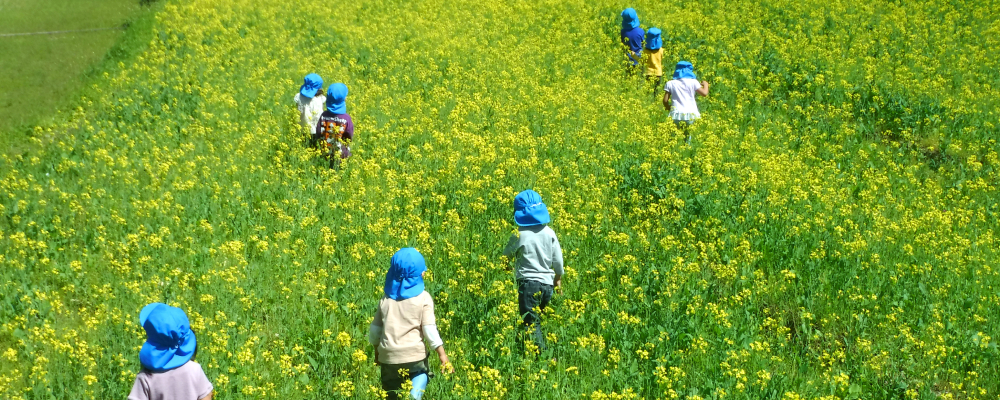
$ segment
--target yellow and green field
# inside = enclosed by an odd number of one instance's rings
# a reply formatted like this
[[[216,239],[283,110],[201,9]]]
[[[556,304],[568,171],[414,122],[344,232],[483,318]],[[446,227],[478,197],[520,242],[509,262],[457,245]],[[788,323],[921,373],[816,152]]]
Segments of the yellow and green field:
[[[427,257],[440,330],[458,372],[433,378],[426,399],[996,399],[1000,394],[1000,285],[997,129],[1000,124],[1000,1],[750,0],[689,2],[581,0],[510,1],[368,0],[337,2],[246,0],[169,0],[145,35],[149,48],[100,78],[61,123],[36,127],[30,152],[0,158],[0,399],[124,399],[139,368],[138,351],[145,337],[136,317],[141,306],[157,300],[185,308],[199,337],[198,360],[216,387],[216,399],[377,399],[379,374],[365,336],[392,252],[413,245]],[[499,251],[514,229],[511,204],[514,194],[527,187],[539,191],[547,203],[570,270],[545,322],[556,361],[524,354],[514,286]],[[628,5],[637,8],[643,26],[664,29],[665,65],[688,59],[712,88],[688,147],[643,78],[624,73],[617,14]],[[358,129],[352,159],[333,171],[308,147],[291,98],[308,72],[349,85],[348,108]]]

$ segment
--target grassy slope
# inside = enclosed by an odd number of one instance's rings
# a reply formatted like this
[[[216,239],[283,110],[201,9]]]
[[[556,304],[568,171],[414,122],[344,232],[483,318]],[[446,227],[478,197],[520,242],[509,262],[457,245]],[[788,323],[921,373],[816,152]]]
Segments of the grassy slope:
[[[0,37],[0,104],[0,147],[5,151],[12,146],[24,146],[27,140],[26,134],[31,126],[55,118],[56,110],[69,106],[77,99],[86,80],[84,76],[87,72],[104,71],[99,65],[111,48],[123,38],[123,29],[105,31],[7,37]],[[53,0],[49,1],[1,0],[0,5],[0,33],[15,33],[93,29],[98,28],[116,28],[135,19],[148,9],[134,0]]]
[[[9,398],[55,389],[63,397],[113,397],[127,390],[138,367],[134,351],[143,338],[134,315],[147,301],[166,301],[186,307],[200,336],[200,359],[219,391],[232,398],[368,398],[377,376],[364,335],[389,255],[400,246],[414,245],[428,256],[440,326],[460,373],[434,382],[428,395],[438,399],[496,398],[670,398],[674,395],[737,398],[989,398],[1000,389],[988,372],[997,369],[998,301],[996,226],[997,143],[989,138],[997,117],[979,109],[995,99],[996,37],[972,40],[993,28],[995,5],[870,2],[723,2],[639,4],[645,23],[664,26],[669,59],[692,58],[702,76],[715,82],[692,147],[684,146],[656,103],[638,89],[642,80],[621,75],[614,19],[621,5],[604,2],[369,1],[346,4],[333,10],[318,2],[200,1],[168,6],[148,32],[155,37],[148,52],[101,82],[72,124],[46,128],[73,132],[44,151],[3,159],[2,262],[0,349],[10,362],[0,365]],[[572,271],[546,327],[556,336],[556,365],[519,355],[511,279],[497,253],[510,230],[510,198],[523,187],[535,187],[546,197]],[[328,172],[303,145],[289,102],[301,76],[313,71],[351,86],[350,109],[360,130],[356,155],[341,172]]]

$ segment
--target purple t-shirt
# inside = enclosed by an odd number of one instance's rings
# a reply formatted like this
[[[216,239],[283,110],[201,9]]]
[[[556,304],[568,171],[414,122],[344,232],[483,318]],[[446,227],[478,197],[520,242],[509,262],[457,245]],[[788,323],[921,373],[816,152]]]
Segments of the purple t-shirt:
[[[335,140],[339,135],[339,139],[348,143],[352,142],[354,137],[354,126],[350,114],[339,114],[326,110],[320,116],[315,131],[316,138],[324,138],[329,137]],[[340,145],[342,159],[351,156],[350,150],[348,145]]]
[[[634,65],[636,65],[640,56],[639,54],[642,50],[645,32],[642,28],[637,27],[629,30],[623,29],[621,31],[621,39],[622,43],[628,46],[631,51],[629,55],[630,59],[632,59]]]

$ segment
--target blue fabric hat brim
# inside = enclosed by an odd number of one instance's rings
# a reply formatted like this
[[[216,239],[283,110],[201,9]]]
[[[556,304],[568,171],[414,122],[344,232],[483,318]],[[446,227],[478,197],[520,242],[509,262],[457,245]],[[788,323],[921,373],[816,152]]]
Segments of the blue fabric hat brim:
[[[300,94],[304,97],[308,97],[310,98],[315,96],[318,88],[311,88],[304,84],[300,88]]]
[[[516,210],[514,213],[514,218],[517,225],[524,227],[550,223],[551,219],[546,206],[543,202],[538,204],[521,210]]]
[[[391,299],[396,300],[403,300],[417,296],[425,290],[425,286],[422,274],[427,269],[425,261],[422,255],[414,248],[403,248],[396,252],[392,257],[389,270],[386,275],[384,286],[384,294]]]
[[[660,29],[655,27],[648,30],[646,36],[646,48],[654,51],[660,49],[662,46],[662,38]]]
[[[194,332],[189,331],[181,345],[176,348],[158,346],[148,341],[144,343],[140,351],[140,361],[143,366],[152,371],[157,372],[161,372],[171,370],[179,367],[191,360],[197,347],[197,344]]]
[[[550,217],[546,206],[543,202],[541,196],[533,190],[529,189],[517,194],[514,199],[514,217],[516,224],[523,227],[550,223]]]
[[[626,29],[632,29],[636,28],[640,26],[640,22],[637,16],[636,11],[632,8],[627,8],[621,13],[622,19],[622,27]]]
[[[693,66],[690,62],[682,61],[677,63],[673,77],[675,79],[697,79],[697,78],[693,70]]]
[[[318,74],[313,73],[306,76],[303,84],[300,88],[300,94],[305,97],[314,97],[317,91],[322,88],[323,82],[322,78]]]
[[[334,83],[328,88],[327,95],[327,110],[334,113],[341,114],[347,114],[346,102],[346,98],[348,94],[348,87],[342,83]]]
[[[170,370],[182,366],[193,357],[197,344],[195,334],[190,328],[190,323],[185,313],[181,309],[162,303],[151,303],[141,309],[139,317],[140,324],[147,333],[147,339],[140,350],[140,362],[143,367],[155,372],[160,372]],[[179,345],[173,346],[158,343],[153,337],[160,336],[168,336],[172,333],[179,334],[182,339]],[[165,314],[165,318],[150,320],[154,313]]]
[[[334,113],[341,114],[346,114],[347,112],[346,104],[345,103],[342,103],[338,104],[328,104],[327,106],[327,110]]]

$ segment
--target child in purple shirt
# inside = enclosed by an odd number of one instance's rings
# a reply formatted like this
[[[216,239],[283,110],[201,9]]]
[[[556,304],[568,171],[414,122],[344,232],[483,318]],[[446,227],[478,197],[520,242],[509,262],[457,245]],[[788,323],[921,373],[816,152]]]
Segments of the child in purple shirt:
[[[636,10],[632,8],[627,8],[621,13],[622,19],[622,27],[620,32],[622,44],[627,45],[626,54],[631,66],[636,68],[641,58],[645,32],[640,26],[640,22],[637,16]]]
[[[324,140],[328,151],[332,168],[339,165],[340,160],[345,159],[351,156],[350,145],[354,138],[354,126],[351,117],[347,112],[346,101],[348,90],[347,86],[342,83],[335,83],[328,88],[326,102],[326,109],[320,116],[315,129],[314,140]],[[334,156],[339,152],[339,157]]]

